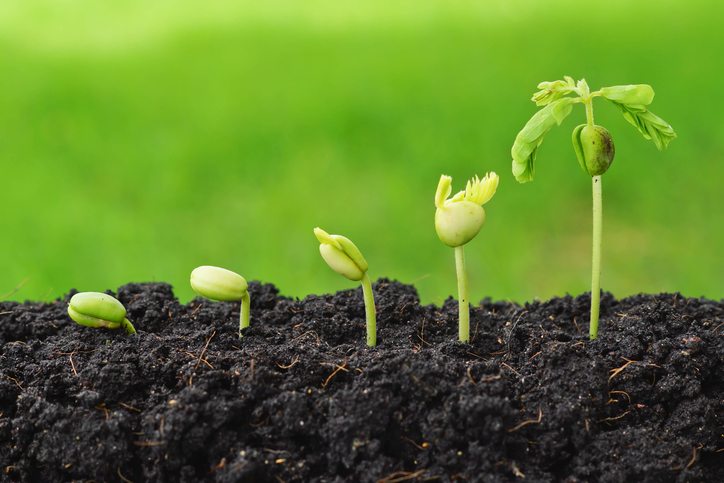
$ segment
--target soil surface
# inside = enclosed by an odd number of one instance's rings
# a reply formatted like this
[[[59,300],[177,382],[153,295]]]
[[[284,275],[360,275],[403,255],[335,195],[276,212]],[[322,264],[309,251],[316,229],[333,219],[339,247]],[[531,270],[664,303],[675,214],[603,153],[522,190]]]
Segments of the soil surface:
[[[415,287],[382,279],[375,284],[378,313],[378,348],[366,348],[363,298],[360,289],[296,300],[280,297],[273,285],[250,284],[253,325],[238,339],[239,305],[198,299],[182,306],[167,284],[128,284],[115,294],[126,306],[139,335],[78,326],[66,316],[67,297],[52,304],[0,302],[0,480],[21,481],[286,482],[517,481],[592,481],[613,482],[724,481],[724,302],[687,298],[677,294],[641,295],[620,300],[604,295],[599,340],[587,341],[588,296],[558,298],[524,305],[485,301],[471,310],[471,344],[457,343],[457,304],[451,298],[441,307],[420,305]]]

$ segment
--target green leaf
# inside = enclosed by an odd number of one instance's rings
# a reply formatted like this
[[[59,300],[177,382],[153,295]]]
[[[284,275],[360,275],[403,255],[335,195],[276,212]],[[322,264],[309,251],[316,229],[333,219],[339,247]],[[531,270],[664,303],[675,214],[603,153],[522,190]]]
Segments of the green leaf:
[[[582,130],[587,124],[582,124],[573,129],[572,136],[572,142],[577,159],[580,166],[583,171],[587,172],[585,164],[584,156],[583,151],[583,147],[580,140],[580,134]]]
[[[570,76],[564,76],[564,80],[548,81],[542,82],[537,85],[540,90],[533,95],[531,99],[538,106],[544,106],[569,94],[575,91],[575,82]]]
[[[622,112],[625,119],[635,127],[642,134],[644,138],[653,141],[658,150],[662,150],[667,147],[670,141],[676,138],[676,134],[672,127],[664,120],[646,109],[643,105],[632,105],[613,102]]]
[[[513,160],[512,165],[512,172],[518,182],[522,183],[532,181],[534,173],[534,166],[536,155],[546,133],[555,125],[560,125],[569,114],[576,99],[564,97],[551,102],[533,115],[516,137],[511,152]]]
[[[625,85],[606,87],[602,88],[598,91],[601,96],[614,102],[623,104],[645,106],[650,104],[653,100],[655,93],[650,85],[642,84],[637,85]]]

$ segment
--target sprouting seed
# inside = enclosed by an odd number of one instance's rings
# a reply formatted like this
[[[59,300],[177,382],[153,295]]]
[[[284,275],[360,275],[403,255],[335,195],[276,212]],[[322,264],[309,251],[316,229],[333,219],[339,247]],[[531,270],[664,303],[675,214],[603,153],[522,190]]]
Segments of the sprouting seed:
[[[342,235],[331,235],[318,227],[314,229],[314,233],[320,243],[319,251],[322,257],[332,270],[352,281],[361,281],[366,312],[367,346],[376,346],[376,311],[371,282],[367,273],[368,269],[368,264],[360,251],[352,241]]]
[[[212,266],[201,266],[196,268],[191,272],[190,279],[190,283],[193,290],[199,295],[208,299],[219,301],[241,301],[240,314],[239,337],[242,338],[242,331],[250,325],[250,297],[248,291],[248,285],[245,279],[240,275],[232,271],[223,268]]]
[[[133,325],[126,317],[127,312],[124,306],[115,298],[107,294],[98,292],[81,292],[72,296],[68,306],[68,314],[72,320],[81,325],[89,327],[115,329],[123,328],[129,334],[137,334]]]
[[[466,189],[449,198],[452,191],[452,180],[450,176],[442,175],[437,188],[435,198],[436,211],[435,216],[435,228],[438,236],[443,243],[455,249],[456,270],[457,276],[459,300],[459,340],[463,342],[469,342],[469,304],[467,278],[464,250],[464,245],[473,239],[480,231],[486,219],[486,215],[483,205],[490,201],[497,189],[499,182],[499,176],[494,172],[486,174],[481,180],[477,176],[467,182]]]
[[[594,123],[592,99],[599,97],[607,99],[622,111],[624,118],[638,130],[644,138],[652,141],[659,150],[663,150],[677,136],[672,127],[665,121],[648,110],[648,106],[654,99],[654,90],[647,84],[604,87],[592,93],[585,79],[577,81],[566,75],[563,80],[540,83],[532,99],[541,109],[533,115],[516,137],[511,153],[513,158],[512,171],[518,182],[525,183],[533,179],[537,154],[546,133],[556,125],[560,125],[571,112],[574,104],[584,104],[587,122],[576,127],[572,134],[573,148],[580,166],[592,179],[593,223],[591,303],[589,336],[592,340],[597,337],[599,316],[602,230],[602,196],[601,177],[611,166],[615,152],[612,136],[607,129]]]

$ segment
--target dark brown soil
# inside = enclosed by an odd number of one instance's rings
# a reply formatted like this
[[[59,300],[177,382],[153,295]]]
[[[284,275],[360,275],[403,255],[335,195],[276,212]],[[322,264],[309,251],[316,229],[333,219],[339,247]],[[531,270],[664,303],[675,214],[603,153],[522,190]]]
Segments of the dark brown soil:
[[[251,284],[252,327],[238,340],[238,305],[199,300],[181,306],[166,284],[128,284],[116,294],[126,306],[139,336],[78,326],[65,316],[67,298],[51,304],[0,302],[0,478],[12,481],[64,481],[68,480],[193,482],[204,481],[361,481],[600,481],[611,482],[724,481],[724,303],[673,295],[642,295],[616,301],[609,295],[603,296],[601,335],[594,343],[586,340],[589,296],[559,298],[525,305],[486,301],[471,311],[471,345],[456,343],[457,305],[451,298],[441,307],[421,306],[415,288],[382,279],[376,285],[380,346],[370,350],[364,344],[364,309],[360,289],[296,300],[279,297],[273,285]]]

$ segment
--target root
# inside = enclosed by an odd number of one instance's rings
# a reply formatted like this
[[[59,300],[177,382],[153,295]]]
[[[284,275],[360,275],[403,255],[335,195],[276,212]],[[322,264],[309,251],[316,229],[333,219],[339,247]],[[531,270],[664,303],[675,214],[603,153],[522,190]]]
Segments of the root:
[[[215,330],[207,340],[202,350],[197,359],[196,363],[192,369],[192,373],[188,381],[188,386],[192,385],[194,375],[195,375],[196,371],[202,362],[209,366],[212,368],[214,367],[204,358],[204,356],[212,339],[215,337],[216,332]]]
[[[330,382],[340,371],[349,372],[347,368],[347,361],[345,360],[342,365],[330,364],[335,367],[334,371],[328,376],[322,384],[323,389],[324,387],[325,389]],[[322,363],[325,365],[331,365],[328,363]]]
[[[473,385],[476,385],[477,383],[474,379],[471,372],[472,367],[470,365],[467,369],[467,375],[469,379]]]
[[[118,405],[129,411],[140,413],[142,412],[141,410],[135,407],[125,403],[121,402],[119,402]]]
[[[539,407],[537,419],[531,419],[523,421],[517,425],[512,428],[508,429],[507,432],[510,433],[517,431],[528,425],[533,424],[537,424],[541,423],[543,414],[541,409]]]
[[[133,483],[133,481],[125,477],[121,472],[119,466],[117,469],[117,473],[120,479],[125,483]]]
[[[609,382],[615,377],[619,374],[627,367],[632,363],[641,362],[622,357],[627,362],[623,365],[617,368],[613,369],[609,371],[611,374],[608,380]]]
[[[407,442],[408,442],[420,450],[426,450],[430,447],[430,443],[426,442],[421,443],[423,444],[418,444],[413,440],[402,435],[401,439]]]
[[[501,362],[501,365],[505,367],[514,373],[519,377],[522,377],[521,374],[512,367],[506,363],[505,362]]]
[[[525,479],[525,474],[520,470],[515,462],[512,462],[511,467],[513,474],[517,477],[521,479]]]
[[[598,422],[609,422],[613,421],[618,420],[624,417],[629,413],[632,411],[630,410],[626,410],[626,411],[619,415],[614,417],[610,417],[599,420]]]
[[[573,318],[573,323],[576,329],[576,331],[579,335],[581,333],[580,328],[576,320],[576,317]]]
[[[628,404],[631,404],[631,400],[630,396],[627,392],[620,390],[611,390],[613,391],[609,391],[609,396],[610,398],[607,404],[616,403],[620,402],[620,400],[611,397],[611,394],[620,394],[624,395],[627,400]]]
[[[400,471],[392,473],[378,480],[377,483],[397,483],[412,480],[417,478],[423,475],[427,470],[423,469],[414,472]]]
[[[300,361],[299,355],[295,355],[291,362],[287,365],[285,365],[277,363],[275,364],[280,368],[286,370],[290,369]]]
[[[692,454],[691,458],[685,468],[685,469],[689,469],[691,467],[696,463],[698,456],[698,452],[702,447],[703,449],[703,444],[699,444],[692,449]]]

